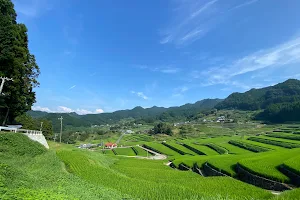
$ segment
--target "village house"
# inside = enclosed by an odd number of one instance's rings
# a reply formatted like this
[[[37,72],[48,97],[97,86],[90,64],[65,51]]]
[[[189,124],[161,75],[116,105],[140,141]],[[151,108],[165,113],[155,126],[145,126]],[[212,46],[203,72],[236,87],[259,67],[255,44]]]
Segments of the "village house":
[[[109,142],[105,144],[105,148],[109,148],[110,149],[115,148],[118,146],[116,145],[118,144]]]

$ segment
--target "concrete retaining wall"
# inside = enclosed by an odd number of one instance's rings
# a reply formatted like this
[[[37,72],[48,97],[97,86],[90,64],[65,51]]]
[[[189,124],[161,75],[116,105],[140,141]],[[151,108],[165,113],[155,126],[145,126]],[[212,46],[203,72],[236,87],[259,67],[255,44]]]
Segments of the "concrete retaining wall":
[[[215,169],[208,165],[210,164],[206,163],[205,163],[202,168],[203,174],[206,176],[227,176],[227,175]]]
[[[190,168],[184,164],[182,162],[180,165],[179,163],[178,169],[183,171],[187,171],[191,169]]]
[[[288,190],[291,189],[288,185],[275,181],[265,178],[261,177],[251,173],[245,169],[238,163],[236,167],[237,173],[240,180],[253,185],[269,190],[280,191]]]
[[[289,177],[291,181],[291,183],[297,186],[300,186],[300,175],[297,174],[293,172],[293,170],[289,168],[289,167],[284,164],[280,166],[279,169],[282,173]]]
[[[192,171],[202,176],[204,176],[203,172],[202,171],[198,166],[196,162],[193,166]]]
[[[23,134],[28,136],[31,140],[36,141],[43,145],[44,146],[48,149],[49,149],[48,143],[47,142],[43,134],[31,134],[23,133]]]

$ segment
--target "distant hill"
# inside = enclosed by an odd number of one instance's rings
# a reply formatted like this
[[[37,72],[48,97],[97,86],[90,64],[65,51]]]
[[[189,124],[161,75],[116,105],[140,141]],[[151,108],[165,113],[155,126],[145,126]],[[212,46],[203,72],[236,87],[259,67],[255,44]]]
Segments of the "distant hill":
[[[31,110],[27,112],[31,117],[36,118],[41,118],[47,115],[48,113],[47,112],[39,111],[33,111]]]
[[[251,110],[259,110],[263,109],[263,112],[256,116],[256,119],[264,120],[272,122],[280,123],[288,121],[300,121],[300,81],[295,79],[290,79],[282,83],[272,86],[259,89],[252,89],[244,93],[234,93],[228,96],[225,100],[218,104],[217,104],[215,108],[220,109],[228,109]]]
[[[79,115],[75,113],[49,113],[38,111],[29,111],[28,114],[36,118],[42,118],[47,119],[52,121],[54,130],[57,131],[59,130],[59,121],[58,119],[61,115],[64,119],[64,126],[71,126],[75,127],[88,126],[95,125],[108,124],[114,123],[126,118],[141,119],[151,119],[151,121],[160,120],[168,121],[173,120],[178,120],[180,119],[185,120],[189,116],[196,114],[202,111],[211,109],[215,107],[218,103],[222,101],[221,99],[205,99],[192,104],[186,104],[182,106],[176,107],[172,107],[168,108],[160,107],[155,106],[150,108],[143,108],[139,106],[134,108],[130,110],[122,110],[109,113]]]
[[[276,84],[278,85],[263,88],[259,89],[252,89],[244,93],[234,93],[228,96],[225,100],[215,106],[218,109],[229,109],[252,110],[257,110],[264,109],[273,104],[286,102],[290,103],[292,102],[296,102],[300,100],[300,81],[295,79],[290,79],[282,83]]]

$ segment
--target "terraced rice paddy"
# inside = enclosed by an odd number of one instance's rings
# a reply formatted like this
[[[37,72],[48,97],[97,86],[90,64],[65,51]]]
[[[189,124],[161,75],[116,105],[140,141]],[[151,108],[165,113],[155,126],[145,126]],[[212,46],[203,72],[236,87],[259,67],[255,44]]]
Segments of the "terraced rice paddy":
[[[300,149],[294,149],[292,150],[283,150],[279,152],[262,153],[261,155],[254,157],[244,159],[239,161],[239,163],[245,167],[250,171],[263,177],[265,177],[276,181],[288,183],[290,182],[289,178],[283,174],[278,170],[278,167],[286,161],[290,159],[296,159],[300,152]]]
[[[114,151],[116,155],[123,155],[132,156],[136,156],[136,154],[133,150],[132,148],[116,148],[112,150]]]
[[[217,199],[244,199],[268,199],[272,197],[271,193],[258,188],[227,177],[216,177],[207,179],[192,172],[183,172],[171,169],[170,167],[163,165],[162,161],[157,161],[139,160],[119,157],[113,163],[109,162],[109,158],[105,158],[105,156],[96,152],[87,152],[73,151],[61,149],[57,151],[57,155],[67,165],[70,172],[94,185],[116,190],[123,194],[123,198],[156,199]]]
[[[281,133],[277,132],[266,135],[246,137],[229,136],[216,138],[171,140],[166,142],[141,142],[143,146],[159,153],[167,155],[173,166],[179,169],[183,169],[183,165],[192,171],[185,171],[174,170],[162,164],[169,161],[129,160],[118,157],[119,160],[109,167],[116,172],[126,176],[129,183],[136,186],[130,179],[140,178],[158,184],[154,187],[157,191],[151,194],[147,193],[145,197],[154,198],[159,197],[158,191],[163,192],[158,188],[166,186],[166,190],[171,189],[171,185],[176,185],[180,180],[180,185],[189,189],[183,191],[181,187],[175,194],[182,198],[189,191],[189,195],[184,198],[205,198],[210,199],[207,192],[212,190],[211,180],[214,180],[216,184],[224,183],[229,180],[234,181],[226,184],[233,184],[236,188],[235,181],[240,178],[237,169],[238,165],[244,169],[253,176],[256,176],[261,179],[270,180],[280,183],[290,184],[294,188],[291,178],[281,172],[282,167],[289,170],[294,173],[300,175],[300,141],[286,137],[297,136],[296,134]],[[133,146],[129,148],[118,148],[113,151],[118,155],[125,155],[129,156],[133,155],[148,156],[146,151],[137,146]],[[220,172],[232,178],[220,177],[216,177],[217,179],[210,177],[203,177],[193,172],[192,169],[196,172],[195,168],[200,169],[205,176],[210,176],[208,172],[204,170],[206,165],[217,172]],[[292,198],[300,194],[300,189],[294,189],[296,190],[283,192],[284,193],[275,199]],[[135,197],[139,197],[146,190],[153,191],[148,183],[143,183],[141,180],[140,184],[147,184],[143,191],[140,189],[135,195],[133,191],[128,191],[128,194]],[[246,192],[241,196],[231,196],[232,190],[226,198],[240,199],[247,199]],[[284,137],[270,137],[270,134],[283,134]],[[239,184],[254,187],[249,184],[238,181]],[[267,199],[272,198],[267,196],[261,197],[256,197],[259,199]],[[217,189],[218,193],[222,196],[222,190]],[[166,182],[169,184],[163,186],[159,184]],[[200,191],[196,189],[200,187],[206,189]],[[119,190],[118,185],[112,188]],[[105,154],[112,154],[110,150]],[[168,192],[163,195],[170,195]],[[217,183],[217,181],[223,180]]]
[[[177,152],[167,147],[160,143],[152,142],[150,143],[146,143],[143,145],[147,148],[157,152],[163,154],[170,156],[175,156],[182,155]]]
[[[196,144],[189,143],[185,142],[184,144],[185,144],[201,152],[205,155],[209,155],[207,156],[214,155],[219,155],[218,152],[217,152],[214,150],[204,145]]]
[[[262,152],[269,151],[270,149],[257,145],[252,144],[242,141],[235,140],[231,140],[230,139],[229,144],[234,145],[241,148],[257,153],[258,152]]]

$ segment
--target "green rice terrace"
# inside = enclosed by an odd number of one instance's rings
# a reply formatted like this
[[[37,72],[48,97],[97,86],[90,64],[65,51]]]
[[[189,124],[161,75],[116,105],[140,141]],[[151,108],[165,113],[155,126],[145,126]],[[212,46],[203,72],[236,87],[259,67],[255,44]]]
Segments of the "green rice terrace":
[[[79,149],[72,145],[49,142],[50,150],[47,150],[38,143],[30,140],[26,136],[16,133],[0,133],[0,199],[246,199],[299,199],[300,191],[300,142],[296,128],[285,128],[266,131],[265,134],[258,134],[224,136],[193,138],[177,138],[171,137],[167,139],[163,136],[163,141],[155,139],[148,135],[139,135],[135,134],[127,135],[122,138],[130,145],[109,149],[98,147],[90,149]]]

